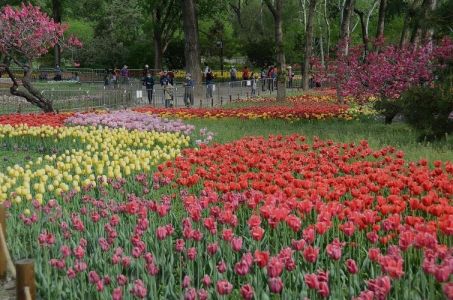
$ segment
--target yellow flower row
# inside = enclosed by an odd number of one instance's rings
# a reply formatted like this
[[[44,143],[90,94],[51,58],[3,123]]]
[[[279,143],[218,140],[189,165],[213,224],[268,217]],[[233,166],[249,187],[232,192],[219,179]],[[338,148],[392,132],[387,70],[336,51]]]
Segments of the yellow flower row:
[[[67,150],[59,155],[48,155],[29,162],[23,166],[16,165],[7,168],[5,173],[0,173],[0,202],[10,199],[17,203],[24,199],[28,200],[35,199],[42,202],[46,193],[52,193],[56,195],[72,190],[80,191],[81,187],[89,185],[96,185],[96,179],[100,176],[106,178],[120,178],[138,171],[149,171],[151,167],[162,161],[171,159],[180,154],[181,149],[188,146],[190,137],[177,133],[160,133],[134,130],[87,127],[62,127],[56,128],[45,126],[40,127],[16,126],[0,126],[0,140],[8,138],[51,138],[57,143],[68,139],[74,146],[79,145],[79,149]]]

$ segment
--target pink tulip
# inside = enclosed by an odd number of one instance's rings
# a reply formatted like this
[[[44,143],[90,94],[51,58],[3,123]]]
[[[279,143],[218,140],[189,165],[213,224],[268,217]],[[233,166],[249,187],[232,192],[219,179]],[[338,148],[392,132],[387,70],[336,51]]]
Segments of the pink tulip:
[[[135,280],[134,285],[131,291],[131,294],[134,295],[134,296],[142,299],[146,297],[147,293],[147,290],[142,281],[138,279],[139,280]]]
[[[281,278],[279,277],[268,278],[268,283],[269,289],[271,293],[275,293],[277,294],[281,293],[281,292],[283,288],[283,282]]]
[[[356,274],[358,272],[358,268],[356,263],[355,260],[351,259],[348,259],[346,262],[346,266],[349,273],[354,274]]]
[[[119,287],[118,287],[114,289],[112,293],[112,300],[120,300],[124,299],[122,297],[122,289]]]
[[[231,293],[233,288],[233,285],[229,282],[226,280],[219,280],[216,285],[216,289],[220,296],[221,295],[227,295]]]
[[[240,290],[241,295],[244,300],[252,300],[254,297],[254,291],[253,287],[249,284],[246,284],[242,286]]]

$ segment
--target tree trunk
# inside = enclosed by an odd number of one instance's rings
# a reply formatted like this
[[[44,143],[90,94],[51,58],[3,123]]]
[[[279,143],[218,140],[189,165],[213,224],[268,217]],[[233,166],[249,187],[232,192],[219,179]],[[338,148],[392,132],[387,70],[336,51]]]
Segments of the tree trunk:
[[[307,22],[306,31],[305,38],[306,36],[305,43],[305,53],[303,67],[303,89],[308,91],[309,87],[309,75],[310,59],[312,55],[313,29],[313,21],[315,13],[316,5],[316,0],[310,0],[309,5],[308,17]]]
[[[362,39],[364,47],[364,55],[366,56],[368,52],[368,36],[367,29],[365,23],[364,16],[364,12],[363,12],[358,9],[354,9],[354,11],[359,17],[360,23],[361,25]]]
[[[154,50],[154,69],[158,70],[162,70],[163,62],[163,51],[162,38],[159,33],[155,32],[154,32],[153,36]]]
[[[422,39],[424,43],[427,43],[431,41],[434,33],[434,29],[433,28],[430,24],[431,23],[429,19],[432,18],[432,15],[437,6],[437,0],[428,0],[426,4],[427,5],[427,9],[425,11],[425,17],[427,21],[428,25],[424,29],[422,33]]]
[[[264,0],[272,15],[274,19],[275,39],[276,52],[277,68],[277,100],[285,100],[286,96],[286,65],[284,49],[282,24],[283,24],[282,16],[283,8],[283,0],[275,0],[275,5],[269,0]]]
[[[23,79],[22,80],[22,84],[24,88],[25,88],[27,92],[19,90],[19,85],[12,71],[10,70],[9,63],[5,61],[5,63],[2,67],[6,72],[14,85],[10,87],[10,92],[12,95],[24,98],[30,103],[40,108],[44,112],[54,112],[53,106],[51,101],[42,96],[42,94],[32,86],[31,81],[31,77],[32,71],[31,67],[27,66],[27,70]]]
[[[276,7],[277,17],[275,20],[275,31],[277,62],[278,67],[277,78],[277,100],[285,101],[286,95],[286,63],[284,50],[283,37],[282,20],[283,0],[276,0]]]
[[[378,21],[376,34],[376,38],[382,38],[384,37],[385,21],[385,17],[387,5],[387,0],[380,0],[379,12],[378,17]]]
[[[350,26],[351,18],[353,11],[355,3],[355,0],[346,0],[343,9],[343,16],[340,28],[340,43],[344,43],[344,54],[347,55],[348,53],[349,44],[350,32]]]
[[[400,48],[402,48],[406,47],[409,42],[411,33],[410,29],[410,22],[411,18],[408,11],[404,21],[401,37],[400,40]]]
[[[62,19],[62,5],[61,0],[52,0],[52,16],[55,22],[60,23],[61,23]],[[54,48],[54,62],[55,66],[57,65],[61,65],[61,48],[59,44],[56,44]]]
[[[330,23],[328,19],[327,12],[327,0],[325,0],[324,5],[324,20],[326,24],[327,32],[327,41],[326,45],[327,59],[329,59],[330,55],[330,40],[331,36]]]
[[[200,50],[198,32],[198,22],[196,13],[196,9],[195,5],[194,0],[182,0],[183,20],[183,25],[185,40],[185,53],[186,71],[190,73],[195,84],[198,85],[202,83],[202,78],[200,58]]]
[[[403,26],[403,28],[400,40],[400,48],[406,47],[410,41],[411,39],[411,35],[415,41],[416,34],[416,27],[413,35],[411,29],[413,21],[417,11],[417,7],[421,4],[421,0],[414,0],[413,4],[408,8],[405,18]],[[418,20],[416,20],[415,25],[417,27]]]
[[[320,49],[321,65],[324,69],[325,67],[325,57],[324,53],[323,36],[321,32],[320,37]]]

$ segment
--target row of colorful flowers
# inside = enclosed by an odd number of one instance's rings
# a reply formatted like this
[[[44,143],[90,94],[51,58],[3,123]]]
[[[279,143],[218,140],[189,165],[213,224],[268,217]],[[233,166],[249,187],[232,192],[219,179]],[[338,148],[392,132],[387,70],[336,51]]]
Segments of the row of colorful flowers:
[[[377,113],[370,107],[364,107],[353,104],[349,105],[339,105],[331,95],[303,95],[301,96],[291,96],[283,103],[277,101],[273,98],[254,98],[245,100],[247,106],[239,108],[170,109],[146,107],[137,108],[135,113],[127,110],[111,113],[104,111],[99,111],[91,113],[31,114],[17,114],[0,116],[0,125],[13,125],[26,124],[30,126],[37,126],[46,125],[56,127],[66,124],[87,125],[102,125],[112,127],[122,126],[123,128],[162,131],[182,131],[188,133],[194,129],[185,124],[140,114],[141,113],[153,114],[165,117],[189,119],[194,118],[234,118],[257,119],[281,119],[288,120],[337,118],[352,119],[364,116],[374,115]]]
[[[114,128],[123,128],[131,130],[138,130],[162,132],[179,132],[189,136],[194,131],[195,127],[184,123],[178,120],[170,120],[158,117],[159,116],[140,113],[127,110],[117,111],[109,113],[79,113],[66,119],[64,123],[71,125],[77,125],[84,126],[88,125],[99,126],[104,126]]]
[[[436,161],[432,170],[425,161],[405,162],[403,153],[391,147],[373,151],[364,140],[358,144],[341,144],[316,139],[308,144],[302,136],[294,135],[289,137],[247,138],[225,145],[202,146],[198,149],[186,149],[176,158],[159,165],[155,174],[151,165],[145,172],[113,179],[98,177],[95,184],[90,184],[80,193],[70,190],[47,202],[33,201],[10,206],[10,214],[20,218],[9,218],[8,229],[16,238],[12,248],[14,257],[33,257],[37,259],[37,271],[41,297],[46,298],[108,299],[163,298],[205,299],[227,297],[231,299],[267,299],[272,294],[280,294],[282,299],[356,298],[360,299],[415,298],[428,299],[453,298],[453,252],[451,241],[453,222],[453,163]]]
[[[293,106],[264,106],[233,108],[224,108],[202,109],[196,108],[188,109],[184,108],[178,109],[173,109],[146,107],[136,109],[136,111],[159,115],[162,117],[175,117],[183,119],[200,118],[232,118],[255,119],[278,119],[289,120],[312,119],[318,119],[341,118],[350,119],[347,113],[348,106],[335,104],[319,103],[307,103]]]

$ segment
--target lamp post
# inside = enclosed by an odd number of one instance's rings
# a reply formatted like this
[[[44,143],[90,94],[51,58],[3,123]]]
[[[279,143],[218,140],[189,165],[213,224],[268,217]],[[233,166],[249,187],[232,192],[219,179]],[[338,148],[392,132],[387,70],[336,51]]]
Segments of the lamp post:
[[[224,70],[223,55],[224,57],[223,48],[224,48],[223,41],[221,40],[219,41],[217,41],[217,45],[220,49],[220,59],[221,73],[222,78],[223,76]]]

